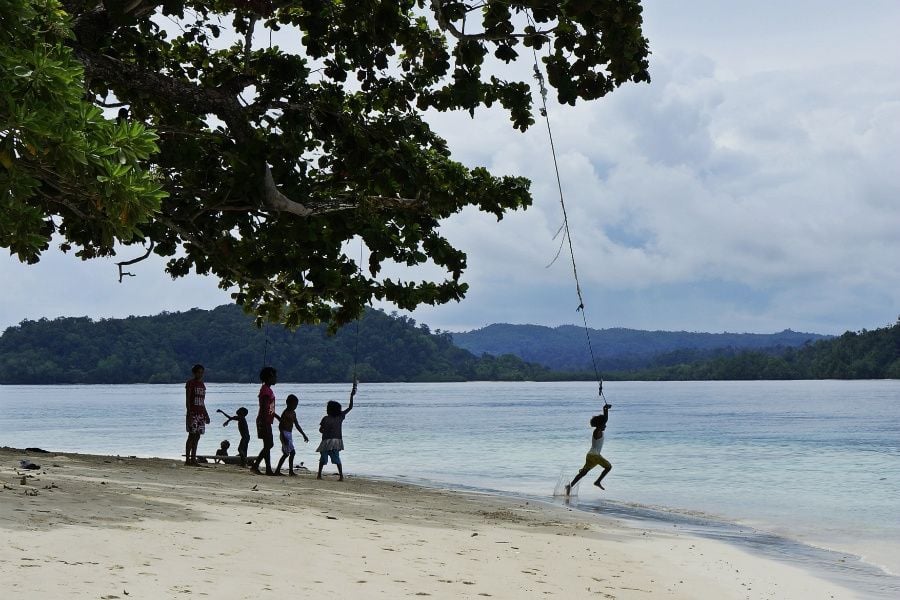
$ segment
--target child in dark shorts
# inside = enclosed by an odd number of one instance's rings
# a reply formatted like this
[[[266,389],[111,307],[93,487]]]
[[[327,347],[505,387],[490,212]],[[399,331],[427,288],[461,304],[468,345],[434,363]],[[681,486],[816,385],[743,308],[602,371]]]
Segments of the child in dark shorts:
[[[339,475],[339,481],[343,481],[342,463],[340,457],[340,451],[344,449],[342,438],[342,423],[346,416],[353,408],[353,401],[357,388],[357,381],[354,380],[347,409],[342,410],[340,403],[333,401],[328,401],[326,409],[326,416],[322,418],[319,430],[322,435],[322,440],[316,450],[320,455],[317,479],[321,479],[323,468],[329,459],[337,468]]]

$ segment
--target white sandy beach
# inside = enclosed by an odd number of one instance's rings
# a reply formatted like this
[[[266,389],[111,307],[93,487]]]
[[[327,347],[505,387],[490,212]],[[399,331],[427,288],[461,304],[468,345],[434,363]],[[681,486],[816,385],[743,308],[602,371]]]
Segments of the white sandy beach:
[[[36,454],[4,448],[0,452],[0,575],[4,599],[56,598],[155,599],[195,595],[221,599],[309,597],[338,598],[538,598],[810,599],[857,598],[855,594],[798,568],[750,554],[726,543],[679,534],[645,530],[566,508],[492,496],[428,489],[397,483],[350,477],[343,483],[330,476],[319,482],[310,473],[296,477],[262,477],[232,466],[186,467],[171,459],[136,459],[68,454]],[[22,458],[42,465],[39,471],[24,471],[17,468]]]

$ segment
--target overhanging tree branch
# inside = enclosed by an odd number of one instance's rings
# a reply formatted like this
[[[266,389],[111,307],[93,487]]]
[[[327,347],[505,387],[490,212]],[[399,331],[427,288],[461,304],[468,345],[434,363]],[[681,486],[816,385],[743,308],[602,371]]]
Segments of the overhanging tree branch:
[[[155,246],[155,242],[151,239],[145,253],[141,256],[127,261],[123,261],[115,263],[117,265],[119,274],[119,283],[122,283],[124,276],[134,276],[134,274],[123,270],[123,267],[141,262],[149,257]]]

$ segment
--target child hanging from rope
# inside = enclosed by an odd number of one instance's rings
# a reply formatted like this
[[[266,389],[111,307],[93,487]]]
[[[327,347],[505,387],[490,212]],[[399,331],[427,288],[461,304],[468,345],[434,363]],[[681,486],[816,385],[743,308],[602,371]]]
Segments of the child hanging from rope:
[[[340,451],[344,449],[342,438],[342,423],[346,416],[353,408],[353,401],[357,388],[357,382],[354,378],[348,406],[344,411],[338,401],[328,401],[326,409],[326,416],[322,418],[319,430],[322,435],[322,440],[316,450],[321,455],[318,468],[317,479],[322,479],[322,471],[329,458],[337,468],[339,475],[339,481],[343,481],[342,463],[340,457]]]
[[[604,469],[594,484],[602,490],[605,490],[601,483],[612,467],[611,463],[602,456],[601,452],[604,440],[604,432],[608,419],[609,410],[612,406],[606,402],[603,407],[603,414],[592,417],[590,421],[590,426],[595,428],[592,434],[592,445],[586,456],[584,465],[569,484],[565,486],[566,496],[570,495],[572,489],[580,479],[584,477],[592,468],[599,465],[603,467]]]

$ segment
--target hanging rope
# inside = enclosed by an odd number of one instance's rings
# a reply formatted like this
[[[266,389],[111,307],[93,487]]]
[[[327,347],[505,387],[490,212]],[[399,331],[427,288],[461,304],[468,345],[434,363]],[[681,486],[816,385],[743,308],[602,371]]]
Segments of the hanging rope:
[[[269,343],[268,328],[268,324],[263,322],[264,341],[265,339],[264,346],[264,352],[263,367],[270,366],[267,359]]]
[[[354,385],[357,381],[357,374],[359,349],[360,331],[360,321],[365,312],[365,307],[363,307],[363,312],[356,318],[356,333],[353,362],[353,379]],[[363,243],[362,236],[360,236],[359,249],[358,273],[360,277],[362,277],[363,251]]]
[[[593,348],[586,316],[585,305],[578,275],[572,240],[565,203],[558,162],[547,105],[547,98],[548,94],[543,75],[539,66],[539,62],[535,47],[532,46],[534,61],[534,78],[537,80],[540,92],[542,105],[540,111],[545,120],[550,144],[559,196],[563,217],[563,223],[556,235],[562,232],[564,237],[554,259],[546,266],[548,267],[555,263],[562,251],[563,245],[567,242],[570,255],[572,268],[579,304],[576,310],[581,313],[588,347],[596,379],[598,383],[598,394],[605,399],[603,392],[603,380],[600,374]],[[535,26],[530,13],[526,13],[530,25]]]

